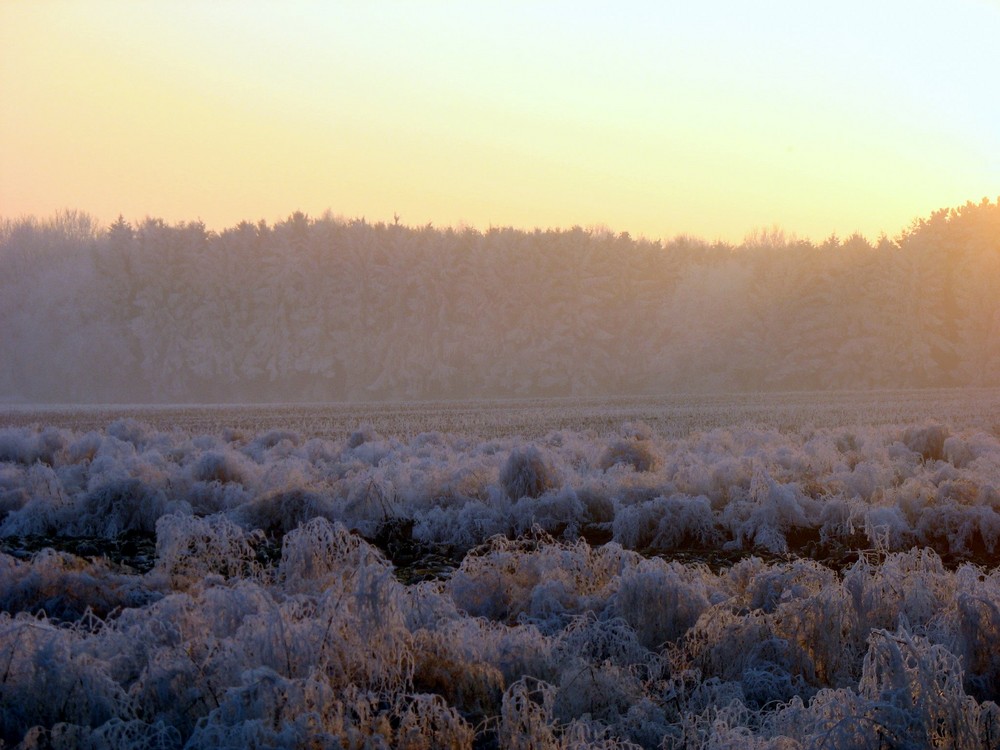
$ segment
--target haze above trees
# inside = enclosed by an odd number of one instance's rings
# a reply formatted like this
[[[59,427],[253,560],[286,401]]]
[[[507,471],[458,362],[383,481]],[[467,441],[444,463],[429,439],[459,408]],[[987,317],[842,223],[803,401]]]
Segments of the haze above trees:
[[[100,227],[87,215],[69,211],[48,220],[6,220],[0,228],[0,400],[11,402],[188,402],[356,400],[817,389],[849,389],[1000,385],[1000,202],[984,200],[917,220],[895,239],[831,238],[819,243],[785,237],[779,230],[754,233],[738,247],[683,237],[661,243],[600,230],[436,229],[295,214],[276,225],[245,223],[215,234],[197,222],[171,226],[158,219]]]

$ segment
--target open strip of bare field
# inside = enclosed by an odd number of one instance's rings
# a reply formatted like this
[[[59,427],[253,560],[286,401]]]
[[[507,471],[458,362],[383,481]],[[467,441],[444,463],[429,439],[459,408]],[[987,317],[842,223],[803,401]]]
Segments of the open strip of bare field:
[[[174,405],[14,406],[0,407],[0,426],[16,427],[42,424],[82,431],[99,430],[118,419],[132,416],[159,430],[179,429],[199,433],[231,429],[253,432],[282,428],[295,430],[305,436],[342,439],[365,423],[380,433],[405,440],[423,432],[457,433],[482,440],[517,436],[536,438],[554,430],[567,429],[608,434],[626,422],[642,421],[663,437],[681,437],[694,432],[739,425],[786,432],[812,428],[906,424],[929,420],[946,423],[956,428],[974,428],[995,433],[1000,427],[1000,389],[937,389],[923,390],[812,392],[747,394],[644,396],[458,401],[244,405]]]

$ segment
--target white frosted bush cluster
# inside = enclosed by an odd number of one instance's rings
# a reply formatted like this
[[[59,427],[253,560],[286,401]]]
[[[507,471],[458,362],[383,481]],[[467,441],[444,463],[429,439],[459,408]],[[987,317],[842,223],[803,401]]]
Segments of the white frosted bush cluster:
[[[514,501],[524,497],[537,498],[557,485],[555,473],[549,461],[535,445],[524,447],[515,449],[508,458],[500,473],[500,480],[508,496]]]
[[[0,609],[9,612],[43,613],[53,621],[74,622],[90,613],[102,618],[123,607],[141,607],[160,596],[145,585],[139,577],[116,571],[103,558],[90,562],[70,554],[47,548],[37,553],[30,562],[17,560],[9,555],[0,555]]]
[[[993,748],[1000,733],[1000,713],[995,702],[1000,673],[995,647],[1000,619],[1000,575],[967,565],[949,572],[933,552],[916,550],[858,562],[841,576],[809,560],[768,564],[754,557],[721,572],[640,556],[612,543],[599,548],[556,542],[540,533],[517,543],[497,538],[467,557],[449,581],[403,586],[379,551],[341,525],[318,518],[287,534],[277,566],[228,577],[213,570],[219,551],[206,545],[191,548],[190,558],[204,557],[202,579],[132,576],[134,588],[161,586],[105,618],[87,612],[70,628],[26,611],[0,614],[0,739],[22,747],[111,747],[111,738],[141,746],[184,747],[472,747],[478,733],[508,747],[864,747],[869,746]],[[127,577],[76,558],[75,566],[110,589]],[[51,553],[12,567],[51,576]],[[185,538],[204,535],[207,527],[190,526]]]
[[[607,447],[601,457],[599,465],[602,469],[607,470],[614,466],[627,466],[638,472],[645,472],[653,470],[656,464],[656,458],[648,439],[632,439],[630,440],[617,440]]]
[[[203,518],[183,515],[163,516],[157,523],[156,566],[154,572],[164,575],[173,589],[185,589],[197,584],[210,575],[218,575],[227,578],[252,578],[258,569],[252,540],[260,534],[249,534],[224,516],[216,515]]]
[[[1000,743],[1000,572],[967,563],[1000,553],[1000,444],[994,435],[933,424],[781,433],[750,428],[716,430],[667,441],[640,424],[610,434],[554,432],[529,444],[513,437],[482,441],[436,432],[403,441],[364,429],[342,442],[274,430],[260,435],[166,433],[126,419],[98,433],[34,427],[0,430],[0,535],[11,548],[20,535],[104,537],[156,535],[156,564],[147,572],[49,549],[19,558],[0,552],[0,743],[27,749],[84,747],[625,748],[997,747]],[[462,563],[443,579],[403,585],[387,552],[400,544],[445,546]],[[801,556],[807,543],[856,553],[835,569]],[[747,553],[723,566],[681,562],[689,551]]]
[[[407,521],[416,541],[470,549],[499,534],[514,538],[536,527],[568,539],[610,536],[628,549],[663,552],[690,547],[722,546],[786,554],[807,538],[834,545],[904,550],[916,545],[959,556],[993,554],[1000,537],[1000,444],[994,435],[978,431],[954,431],[940,424],[807,431],[788,434],[749,428],[719,429],[668,442],[639,422],[606,436],[564,431],[527,444],[513,437],[480,442],[456,435],[428,432],[405,442],[365,428],[340,441],[306,438],[290,430],[272,430],[250,438],[232,430],[216,436],[157,431],[133,420],[118,420],[102,432],[75,433],[51,427],[0,429],[0,537],[30,535],[115,537],[124,533],[153,534],[159,519],[171,515],[209,516],[221,513],[248,532],[259,529],[276,539],[317,516],[342,523],[372,539],[387,522]]]

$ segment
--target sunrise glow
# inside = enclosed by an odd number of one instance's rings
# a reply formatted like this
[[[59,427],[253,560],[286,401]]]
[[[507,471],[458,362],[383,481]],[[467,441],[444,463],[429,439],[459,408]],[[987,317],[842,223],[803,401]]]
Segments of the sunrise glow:
[[[200,217],[212,229],[261,218],[276,220],[296,210],[386,220],[397,214],[410,225],[552,227],[602,224],[637,235],[668,237],[681,233],[736,242],[753,227],[777,225],[800,236],[895,233],[920,214],[996,194],[1000,163],[1000,100],[996,96],[1000,7],[996,2],[854,2],[814,5],[791,2],[628,3],[621,7],[595,3],[118,2],[49,0],[0,4],[0,214],[45,216],[64,208],[87,210],[103,222],[157,216],[172,222]]]

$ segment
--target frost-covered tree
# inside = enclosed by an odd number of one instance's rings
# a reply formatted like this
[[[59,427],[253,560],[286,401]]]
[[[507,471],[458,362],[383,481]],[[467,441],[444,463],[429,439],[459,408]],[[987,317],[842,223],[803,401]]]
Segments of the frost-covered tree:
[[[985,385],[998,383],[1000,312],[998,289],[1000,202],[983,201],[919,220],[894,240],[832,237],[818,245],[771,230],[750,234],[741,245],[710,244],[685,237],[657,243],[601,228],[560,230],[442,229],[294,214],[273,226],[244,222],[215,234],[198,221],[171,226],[152,217],[131,225],[123,217],[102,231],[91,218],[70,211],[49,220],[5,221],[0,228],[0,398],[21,401],[265,401],[605,394],[640,392]]]

